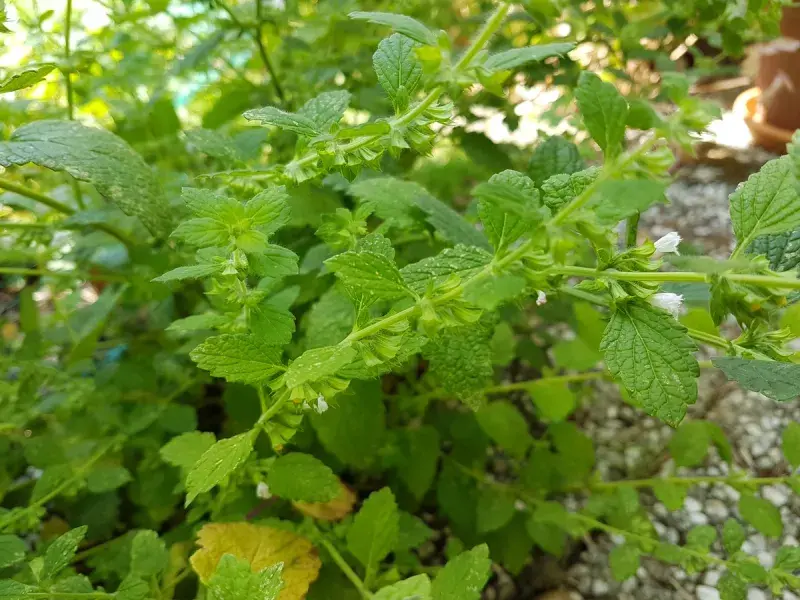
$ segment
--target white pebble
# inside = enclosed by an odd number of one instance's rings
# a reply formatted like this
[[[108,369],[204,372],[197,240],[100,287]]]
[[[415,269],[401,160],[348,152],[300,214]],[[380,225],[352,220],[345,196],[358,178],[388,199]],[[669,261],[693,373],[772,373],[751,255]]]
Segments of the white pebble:
[[[696,499],[690,496],[685,499],[684,507],[687,512],[693,513],[697,513],[702,512],[702,506],[700,502]]]
[[[774,564],[775,557],[772,553],[767,551],[763,551],[758,553],[757,557],[760,564],[767,570],[771,569]]]
[[[710,570],[705,573],[703,580],[703,584],[712,587],[716,587],[721,575],[719,571],[714,570]]]
[[[709,523],[709,519],[707,515],[706,515],[701,512],[695,513],[690,513],[690,520],[693,525],[706,525]]]
[[[756,588],[751,587],[748,591],[747,598],[749,600],[768,600],[768,596],[763,590]]]
[[[783,486],[772,485],[768,486],[764,486],[761,491],[764,498],[776,506],[781,507],[787,503],[789,499],[789,495]]]
[[[597,580],[593,581],[591,590],[594,595],[598,596],[602,596],[606,594],[610,591],[610,587],[608,583],[602,580]]]
[[[720,600],[720,595],[718,591],[713,587],[705,585],[700,585],[696,587],[697,600]]]
[[[728,516],[729,512],[725,503],[718,499],[711,499],[706,502],[705,511],[711,521],[715,523],[722,523]]]

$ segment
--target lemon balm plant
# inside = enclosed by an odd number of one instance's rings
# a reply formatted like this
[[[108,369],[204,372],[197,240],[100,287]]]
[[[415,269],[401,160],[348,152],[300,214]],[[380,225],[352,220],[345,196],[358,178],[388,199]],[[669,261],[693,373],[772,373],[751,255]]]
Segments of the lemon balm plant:
[[[378,85],[386,113],[359,114],[370,95],[352,82],[302,98],[298,81],[280,81],[264,41],[273,6],[256,2],[253,23],[244,7],[214,3],[223,22],[245,36],[269,78],[274,105],[242,107],[247,129],[197,128],[142,140],[130,124],[118,127],[132,140],[71,120],[44,119],[17,126],[0,146],[10,217],[1,272],[14,292],[16,318],[6,330],[0,410],[0,493],[0,595],[4,598],[168,598],[209,596],[220,600],[326,598],[477,599],[489,579],[492,561],[515,574],[538,552],[560,556],[589,533],[612,534],[620,541],[609,558],[615,578],[632,577],[647,556],[693,571],[722,567],[719,590],[724,599],[744,598],[749,586],[800,590],[798,547],[782,547],[769,570],[742,550],[747,526],[780,538],[781,513],[758,493],[763,484],[785,483],[799,490],[800,428],[793,424],[782,433],[787,473],[757,478],[738,471],[723,477],[681,477],[604,481],[596,475],[593,444],[570,418],[589,379],[614,379],[632,406],[678,429],[669,448],[677,465],[697,466],[712,446],[728,461],[731,449],[718,425],[687,419],[701,369],[718,369],[744,387],[785,403],[800,395],[800,368],[778,321],[797,313],[800,145],[747,179],[729,198],[736,248],[726,261],[690,256],[664,263],[678,251],[679,233],[639,244],[638,216],[664,197],[675,145],[688,145],[707,114],[675,81],[668,89],[675,108],[664,115],[645,102],[630,103],[611,82],[583,71],[573,91],[583,126],[602,154],[590,165],[574,143],[554,136],[524,154],[481,145],[472,173],[457,172],[436,160],[453,134],[467,148],[475,139],[453,131],[455,105],[467,105],[476,88],[502,93],[517,70],[535,63],[557,68],[574,46],[565,40],[520,47],[495,39],[506,23],[526,15],[500,1],[464,44],[410,16],[386,12],[350,12],[360,31],[394,30],[373,50],[370,75],[348,71]],[[680,508],[691,485],[721,483],[740,490],[739,520],[694,528],[681,546],[659,539],[638,497],[650,491],[672,511]],[[688,329],[676,319],[682,300],[675,283],[708,289],[712,328]],[[532,340],[553,338],[541,315],[576,326],[575,361],[549,360]],[[530,379],[496,384],[497,373],[513,362],[529,364]],[[419,551],[445,523],[444,561]],[[469,190],[469,197],[436,198],[420,181],[447,188]],[[569,494],[586,500],[570,511],[561,500]],[[735,338],[717,328],[733,321],[740,333]],[[488,456],[503,456],[505,468],[499,473]],[[523,390],[525,399],[512,403],[509,393]],[[631,143],[628,129],[647,131]],[[56,231],[81,231],[65,241]]]

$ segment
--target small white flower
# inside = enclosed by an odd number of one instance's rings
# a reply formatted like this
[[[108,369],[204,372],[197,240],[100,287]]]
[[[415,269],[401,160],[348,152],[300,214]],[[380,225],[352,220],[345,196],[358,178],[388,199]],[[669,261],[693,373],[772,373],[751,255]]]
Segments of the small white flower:
[[[674,318],[678,318],[683,302],[683,296],[678,294],[661,292],[663,293],[657,293],[650,297],[650,301],[653,306],[660,308],[671,314]]]
[[[521,512],[526,511],[528,507],[526,503],[518,499],[514,502],[514,507],[517,511]]]
[[[545,292],[541,291],[538,291],[536,302],[536,305],[539,306],[546,304],[547,300],[547,296]]]
[[[317,413],[321,414],[328,410],[329,407],[323,396],[320,394],[317,399],[317,404],[315,409]]]
[[[656,251],[663,253],[672,253],[679,254],[678,250],[678,246],[682,239],[678,232],[672,231],[657,240],[654,244]]]
[[[261,499],[266,500],[270,499],[272,496],[268,484],[262,481],[257,484],[256,492],[256,496]]]

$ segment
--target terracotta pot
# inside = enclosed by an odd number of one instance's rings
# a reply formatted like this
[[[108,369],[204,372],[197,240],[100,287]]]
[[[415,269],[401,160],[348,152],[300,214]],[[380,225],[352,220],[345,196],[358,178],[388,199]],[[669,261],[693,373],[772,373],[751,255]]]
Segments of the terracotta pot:
[[[793,6],[787,6],[782,9],[782,16],[780,24],[780,30],[783,37],[800,40],[800,4]]]
[[[759,68],[755,83],[762,90],[761,103],[765,111],[765,121],[775,126],[786,129],[800,129],[800,40],[781,38],[759,48]]]
[[[791,140],[794,130],[777,127],[765,121],[764,112],[760,110],[759,101],[762,92],[759,88],[755,87],[747,90],[738,96],[733,107],[733,112],[744,120],[748,127],[756,144],[776,153],[782,154],[786,152],[786,146]]]

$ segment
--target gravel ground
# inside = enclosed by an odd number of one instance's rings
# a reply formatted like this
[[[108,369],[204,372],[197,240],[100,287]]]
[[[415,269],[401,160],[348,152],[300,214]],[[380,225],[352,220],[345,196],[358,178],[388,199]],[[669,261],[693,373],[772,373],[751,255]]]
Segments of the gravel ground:
[[[677,470],[678,475],[725,475],[731,468],[744,470],[753,476],[785,475],[788,469],[780,451],[780,434],[790,421],[800,421],[800,405],[796,403],[776,403],[758,394],[743,391],[718,372],[705,372],[701,378],[698,403],[690,409],[690,418],[712,420],[723,428],[734,449],[733,465],[729,466],[713,450],[702,468]],[[759,150],[739,152],[725,152],[715,166],[696,164],[683,168],[669,191],[670,204],[656,207],[643,216],[641,231],[653,239],[673,230],[679,231],[686,241],[704,250],[709,256],[726,257],[732,248],[727,198],[736,185],[771,157]],[[614,385],[599,385],[591,403],[579,417],[587,433],[596,443],[598,468],[605,479],[646,477],[672,471],[673,467],[664,450],[671,436],[671,428],[624,405]],[[637,600],[719,600],[716,584],[721,574],[717,569],[691,575],[681,569],[646,559],[635,577],[621,584],[615,582],[608,567],[608,554],[618,541],[602,535],[589,542],[566,573],[572,590],[571,598]],[[740,493],[726,486],[705,484],[691,488],[682,510],[671,513],[649,493],[642,494],[642,504],[647,509],[660,536],[669,542],[682,543],[691,527],[708,524],[719,526],[730,516],[738,518],[737,503]],[[762,495],[780,508],[784,523],[784,537],[780,540],[768,540],[751,528],[743,550],[757,557],[764,567],[771,566],[778,548],[783,545],[797,545],[800,537],[800,498],[785,485],[762,487]],[[774,597],[765,591],[751,588],[747,600],[767,600]],[[800,600],[800,596],[786,592],[781,597],[786,600]]]

